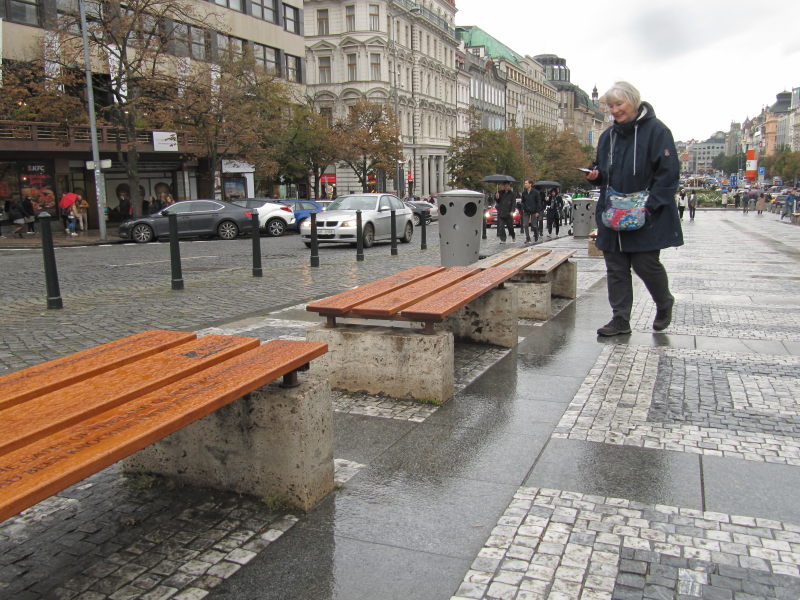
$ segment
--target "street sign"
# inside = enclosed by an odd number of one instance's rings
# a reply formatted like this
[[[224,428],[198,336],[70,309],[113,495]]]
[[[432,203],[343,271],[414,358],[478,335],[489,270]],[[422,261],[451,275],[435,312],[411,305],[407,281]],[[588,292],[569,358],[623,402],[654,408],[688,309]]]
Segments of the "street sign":
[[[759,176],[761,176],[765,175],[765,166],[764,168],[763,166],[758,168],[758,172]]]
[[[111,168],[112,163],[112,159],[100,159],[100,169],[107,169]],[[94,170],[95,166],[94,161],[86,161],[86,170]]]
[[[735,187],[736,185],[737,187],[738,179],[737,175],[731,175],[730,180],[730,185]]]

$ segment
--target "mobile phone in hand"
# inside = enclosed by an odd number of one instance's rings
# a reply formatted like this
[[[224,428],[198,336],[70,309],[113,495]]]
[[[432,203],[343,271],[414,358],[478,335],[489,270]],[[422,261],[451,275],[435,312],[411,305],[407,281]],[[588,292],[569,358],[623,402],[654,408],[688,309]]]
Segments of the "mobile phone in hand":
[[[593,169],[587,168],[580,168],[579,166],[578,170],[583,172],[588,173],[592,172]]]

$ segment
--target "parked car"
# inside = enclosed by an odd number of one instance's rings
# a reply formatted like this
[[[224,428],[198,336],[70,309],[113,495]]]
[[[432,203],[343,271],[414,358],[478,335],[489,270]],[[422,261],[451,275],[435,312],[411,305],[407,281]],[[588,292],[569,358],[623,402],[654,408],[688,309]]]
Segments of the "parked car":
[[[280,203],[280,200],[269,198],[245,198],[231,201],[236,205],[251,209],[255,209],[258,215],[260,231],[272,237],[278,237],[284,234],[289,227],[295,224],[295,218],[293,210],[289,206]]]
[[[299,230],[302,221],[309,218],[312,213],[315,214],[323,211],[323,206],[312,200],[302,200],[286,199],[279,202],[289,207],[293,210],[295,218],[295,223],[289,227],[290,229]]]
[[[315,202],[320,205],[323,211],[327,209],[330,204],[334,202],[334,200],[328,199],[319,199],[315,200]]]
[[[497,210],[495,206],[491,206],[485,211],[484,216],[487,227],[496,226],[497,224]],[[519,209],[515,207],[513,214],[513,223],[515,227],[519,226],[521,221],[521,217]]]
[[[405,205],[412,210],[413,214],[412,219],[414,226],[419,226],[424,216],[425,223],[428,224],[432,221],[431,216],[431,211],[432,205],[425,202],[418,202],[404,201]]]
[[[169,236],[169,214],[176,214],[179,237],[217,236],[225,240],[231,240],[252,232],[252,211],[223,201],[199,199],[177,202],[153,214],[130,218],[120,223],[118,231],[120,237],[140,243],[145,243]]]
[[[317,238],[320,243],[356,243],[356,211],[361,210],[363,233],[363,245],[367,248],[373,245],[375,241],[391,240],[391,210],[395,210],[396,232],[401,242],[409,243],[413,236],[413,212],[394,195],[382,193],[363,193],[338,197],[317,220]],[[310,220],[306,219],[301,225],[300,234],[306,246],[310,246],[311,231]]]

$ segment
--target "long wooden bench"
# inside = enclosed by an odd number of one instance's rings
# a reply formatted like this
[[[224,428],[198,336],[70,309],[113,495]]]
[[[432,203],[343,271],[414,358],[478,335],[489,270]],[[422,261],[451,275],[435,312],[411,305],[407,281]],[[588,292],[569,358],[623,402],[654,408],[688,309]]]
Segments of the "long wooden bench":
[[[475,266],[442,267],[438,266],[417,266],[310,304],[305,308],[326,317],[326,326],[309,330],[308,339],[327,343],[331,351],[318,363],[328,375],[332,386],[353,391],[365,390],[370,392],[442,402],[452,397],[454,386],[454,339],[512,347],[518,342],[517,290],[503,285],[517,270],[508,268],[481,269]],[[367,325],[363,319],[389,321],[389,326]],[[393,326],[396,321],[407,322],[403,327]],[[424,326],[421,330],[413,328],[418,322]]]
[[[324,420],[331,409],[327,381],[307,378],[299,385],[297,372],[328,351],[323,343],[276,340],[261,344],[257,338],[215,335],[198,338],[192,333],[151,330],[0,377],[0,522],[127,456],[126,470],[157,472],[181,477],[192,483],[256,494],[281,496],[301,508],[308,508],[333,488],[332,443],[317,436],[318,447],[301,449],[295,439],[315,432],[295,430],[308,424],[283,422],[284,431],[270,432],[279,455],[290,444],[302,455],[285,459],[268,454],[253,455],[254,440],[262,444],[250,421],[274,422],[292,410]],[[183,443],[191,444],[170,457],[175,435],[184,436]],[[266,385],[282,377],[287,388]],[[235,410],[236,401],[248,403],[248,410]],[[309,455],[319,455],[318,464],[309,464]],[[298,465],[305,462],[300,481],[296,475]],[[270,476],[289,481],[269,482]]]
[[[515,274],[508,279],[512,283],[519,284],[518,313],[520,317],[547,320],[552,314],[551,297],[560,297],[574,299],[577,295],[577,266],[569,259],[575,254],[574,250],[562,251],[540,248],[512,248],[477,262],[476,266],[484,269],[493,270],[498,268],[515,270]]]

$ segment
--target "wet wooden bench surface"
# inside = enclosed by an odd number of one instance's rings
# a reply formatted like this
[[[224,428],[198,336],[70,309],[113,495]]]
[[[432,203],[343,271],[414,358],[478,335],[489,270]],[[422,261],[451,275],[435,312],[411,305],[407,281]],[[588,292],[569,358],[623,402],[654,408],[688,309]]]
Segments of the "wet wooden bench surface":
[[[0,377],[0,522],[5,519],[166,436],[278,378],[294,383],[297,370],[328,351],[325,343],[275,340],[261,344],[257,338],[212,335],[197,339],[194,334],[153,330]],[[36,395],[23,389],[27,380],[40,390]]]
[[[490,272],[475,266],[448,267],[415,267],[389,276],[376,281],[307,305],[306,310],[326,316],[329,328],[336,326],[336,317],[369,318],[389,320],[422,321],[426,326],[426,331],[431,332],[433,323],[438,322],[483,294],[501,285],[516,273],[515,269],[492,268]]]
[[[525,267],[525,271],[534,275],[548,275],[563,263],[570,259],[575,254],[575,250],[567,251],[554,251]]]

